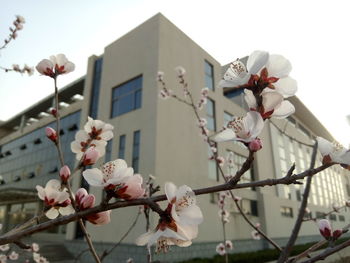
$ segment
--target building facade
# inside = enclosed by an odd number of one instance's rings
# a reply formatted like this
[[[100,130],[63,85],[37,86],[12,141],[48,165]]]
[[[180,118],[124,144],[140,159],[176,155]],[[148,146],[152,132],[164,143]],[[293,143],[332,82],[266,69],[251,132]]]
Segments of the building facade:
[[[218,184],[223,182],[218,173],[216,164],[208,159],[208,148],[201,137],[192,109],[176,101],[159,99],[159,87],[156,77],[159,70],[165,72],[166,85],[177,94],[183,95],[173,68],[180,65],[187,69],[186,79],[196,101],[200,99],[200,91],[204,86],[209,88],[208,102],[200,113],[208,122],[208,129],[212,132],[218,131],[234,118],[245,114],[245,105],[242,95],[216,87],[225,68],[162,15],[158,14],[106,47],[102,55],[89,57],[86,75],[60,90],[62,127],[60,131],[66,163],[73,169],[76,157],[70,152],[70,142],[74,140],[75,133],[86,123],[88,115],[114,125],[114,139],[108,143],[106,153],[100,164],[113,159],[122,158],[146,179],[149,174],[156,176],[156,182],[162,187],[167,180],[179,185],[186,184],[194,189]],[[36,184],[43,185],[49,180],[58,176],[59,165],[56,150],[45,135],[44,129],[55,120],[47,113],[52,104],[53,96],[49,96],[11,119],[0,124],[0,219],[5,231],[37,213],[43,208],[35,190]],[[272,119],[266,123],[262,133],[263,147],[257,154],[252,169],[243,176],[242,182],[283,177],[292,164],[296,163],[296,172],[301,172],[309,167],[312,149],[308,144],[312,144],[315,136],[321,136],[329,140],[334,140],[330,134],[298,98],[294,97],[289,100],[295,105],[297,113],[285,120]],[[277,186],[237,190],[236,194],[242,197],[241,204],[250,219],[261,226],[268,235],[283,244],[290,233],[297,215],[303,191],[303,185]],[[204,214],[204,221],[199,227],[199,234],[192,247],[182,249],[180,254],[177,247],[166,255],[154,255],[158,259],[172,262],[194,257],[214,256],[216,244],[222,240],[222,227],[218,217],[217,194],[198,196],[197,200]],[[341,167],[333,167],[316,176],[313,182],[308,207],[314,217],[321,218],[335,205],[340,205],[349,199],[349,181]],[[112,211],[112,223],[104,226],[86,225],[97,247],[101,251],[120,239],[138,212],[138,208],[127,208]],[[232,205],[230,209],[230,221],[227,226],[227,237],[235,243],[235,252],[268,248],[266,241],[252,241],[250,228]],[[33,236],[35,240],[63,242],[72,255],[87,247],[81,239],[81,233],[74,222]],[[129,257],[137,258],[136,263],[145,261],[146,248],[133,246],[136,237],[145,231],[145,220],[141,219],[123,242],[105,262],[123,262]],[[225,171],[232,173],[242,165],[248,153],[242,144],[227,142],[218,145],[219,156],[233,156],[234,168],[224,167]],[[318,230],[312,221],[302,227],[299,243],[319,239]],[[335,227],[341,227],[350,217],[346,210],[330,217]],[[74,189],[83,185],[82,176],[75,176],[73,183]],[[99,199],[103,196],[101,189],[91,187],[90,191]],[[150,219],[154,227],[158,219],[156,215]],[[89,262],[87,257],[81,262]]]

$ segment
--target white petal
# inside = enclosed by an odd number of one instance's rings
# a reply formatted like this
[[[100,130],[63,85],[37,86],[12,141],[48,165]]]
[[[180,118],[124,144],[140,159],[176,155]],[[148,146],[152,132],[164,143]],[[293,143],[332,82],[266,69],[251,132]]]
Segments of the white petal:
[[[100,135],[100,136],[102,140],[108,141],[109,140],[113,138],[113,132],[109,130],[104,132]]]
[[[165,185],[164,190],[165,188],[165,193],[167,197],[169,203],[172,203],[173,199],[176,198],[176,194],[177,188],[172,182],[166,182]]]
[[[325,156],[330,154],[333,150],[333,144],[327,140],[321,137],[318,137],[316,138],[318,143],[318,148],[320,151],[322,156]]]
[[[60,54],[56,55],[55,59],[57,64],[60,66],[61,66],[65,65],[68,61],[68,60],[64,54]]]
[[[74,141],[72,142],[71,143],[71,151],[74,153],[78,154],[82,153],[82,147],[80,143],[80,141]]]
[[[282,78],[277,81],[277,82],[273,84],[275,88],[276,91],[281,94],[286,98],[292,96],[294,96],[297,90],[297,81],[290,77],[285,77],[287,78]]]
[[[75,64],[71,62],[67,62],[64,66],[64,70],[66,74],[67,73],[74,71],[75,67]]]
[[[287,77],[290,72],[292,68],[291,63],[285,58],[283,56],[274,54],[275,55],[270,55],[270,57],[266,67],[268,71],[268,76],[271,77],[275,77],[280,78]]]
[[[182,209],[178,213],[179,217],[179,221],[181,224],[188,225],[197,225],[203,222],[203,215],[200,209],[197,205],[192,205],[192,206]]]
[[[257,106],[256,99],[252,91],[247,89],[244,89],[244,94],[245,92],[244,98],[250,110],[251,109],[256,109]]]
[[[88,183],[93,186],[103,186],[104,184],[103,180],[104,178],[102,173],[99,169],[95,168],[91,169],[88,169],[83,172],[83,176]]]
[[[71,206],[73,205],[69,205],[65,207],[60,207],[59,209],[59,213],[64,216],[64,215],[68,215],[74,213],[75,211],[73,207]]]
[[[194,193],[190,187],[186,185],[181,185],[176,192],[176,203],[177,209],[181,209],[186,207],[191,206],[196,204],[195,194]]]
[[[49,188],[51,188],[57,190],[61,188],[61,182],[55,179],[52,179],[48,181],[45,187],[45,190]]]
[[[220,81],[218,85],[222,88],[226,88],[237,87],[243,84],[241,79],[227,80],[224,79],[220,80]],[[247,80],[248,82],[248,79]]]
[[[177,230],[179,235],[185,237],[186,240],[191,240],[197,237],[198,233],[198,225],[188,225],[177,223]]]
[[[226,129],[221,132],[220,132],[213,137],[213,140],[216,142],[223,142],[233,140],[237,138],[235,133],[232,129],[228,128],[230,129]]]
[[[262,104],[263,104],[265,113],[273,110],[282,103],[283,99],[283,96],[277,92],[262,92],[261,96],[263,97]]]
[[[43,187],[39,185],[37,185],[36,188],[38,192],[38,195],[41,200],[44,200],[45,198],[45,191]]]
[[[148,232],[147,232],[138,237],[135,242],[136,244],[136,245],[140,246],[144,246],[144,245],[148,244],[149,241],[151,237],[152,236],[156,233],[154,231],[150,231]]]
[[[264,126],[264,121],[259,113],[255,111],[249,111],[244,119],[244,123],[246,130],[249,130],[250,134],[250,138],[255,139],[261,132]]]
[[[272,115],[273,117],[283,119],[281,118],[285,118],[289,116],[295,112],[295,108],[293,104],[286,100],[284,100],[280,105],[279,107],[275,108],[275,109]]]
[[[69,199],[69,194],[66,192],[59,192],[59,193],[56,198],[55,201],[59,202],[57,203],[62,203],[68,199]]]
[[[247,68],[249,73],[252,74],[257,74],[266,64],[269,58],[269,53],[264,51],[254,51],[249,57],[247,63]]]
[[[49,209],[45,214],[49,219],[53,219],[57,217],[59,214],[58,210],[53,207]]]

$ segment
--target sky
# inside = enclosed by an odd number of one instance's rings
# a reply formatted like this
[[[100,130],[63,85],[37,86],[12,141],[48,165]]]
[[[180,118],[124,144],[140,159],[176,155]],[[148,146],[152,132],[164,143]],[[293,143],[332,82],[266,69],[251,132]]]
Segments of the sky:
[[[23,16],[26,20],[23,31],[19,31],[18,38],[5,49],[0,51],[0,67],[11,67],[13,63],[35,66],[40,60],[59,53],[64,53],[77,66],[75,71],[59,78],[58,86],[62,87],[85,74],[87,66],[87,58],[93,54],[99,55],[103,53],[103,48],[157,13],[160,12],[222,64],[226,64],[239,57],[243,57],[255,50],[266,50],[273,54],[280,54],[289,59],[293,67],[290,75],[298,81],[298,89],[297,96],[325,126],[337,140],[346,146],[350,145],[350,124],[345,117],[350,114],[349,64],[350,58],[349,16],[350,2],[345,0],[326,1],[322,0],[296,0],[292,1],[270,0],[230,0],[226,1],[188,0],[169,1],[165,0],[103,0],[99,1],[87,0],[67,0],[53,1],[31,0],[2,0],[0,11],[0,43],[9,35],[9,27],[17,14]],[[53,92],[52,80],[37,73],[30,77],[14,73],[6,73],[0,70],[0,120],[7,120]]]

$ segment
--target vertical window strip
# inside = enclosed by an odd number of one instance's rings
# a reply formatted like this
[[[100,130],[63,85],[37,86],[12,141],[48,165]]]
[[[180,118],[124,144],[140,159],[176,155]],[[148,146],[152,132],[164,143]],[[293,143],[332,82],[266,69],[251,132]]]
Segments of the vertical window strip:
[[[205,73],[205,84],[210,90],[214,90],[214,72],[212,64],[211,64],[207,61],[205,61],[204,69]]]
[[[112,151],[113,140],[112,139],[107,142],[105,157],[105,162],[107,162],[111,161]]]
[[[134,132],[133,140],[133,144],[132,161],[132,166],[135,172],[138,172],[139,170],[139,162],[140,144],[140,130]]]
[[[118,154],[118,158],[123,159],[125,159],[125,149],[126,139],[126,135],[121,135],[119,138],[119,145]]]

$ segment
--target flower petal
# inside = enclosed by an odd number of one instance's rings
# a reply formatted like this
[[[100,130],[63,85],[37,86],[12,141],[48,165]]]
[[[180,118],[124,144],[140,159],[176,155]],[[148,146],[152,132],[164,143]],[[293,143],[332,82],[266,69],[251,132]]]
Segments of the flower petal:
[[[264,113],[269,112],[273,110],[279,105],[280,105],[283,100],[283,96],[277,92],[263,92],[261,95],[263,99],[262,102],[262,103],[264,107]]]
[[[281,118],[285,118],[289,116],[295,112],[295,108],[293,104],[286,100],[283,100],[279,107],[275,108],[274,113],[273,111],[272,117],[283,119]]]
[[[73,207],[71,206],[73,205],[69,205],[65,207],[60,207],[59,209],[59,213],[64,216],[65,215],[73,214],[75,211]]]
[[[266,66],[266,67],[268,71],[268,75],[271,77],[275,77],[280,78],[287,77],[290,72],[292,68],[291,63],[286,58],[281,55],[272,54],[274,55],[270,55],[269,60]]]
[[[58,210],[53,207],[51,207],[45,214],[49,219],[53,219],[57,217],[59,214]]]
[[[164,190],[165,188],[165,193],[167,197],[169,203],[173,203],[173,201],[177,201],[173,199],[176,198],[176,194],[177,188],[172,182],[166,182],[165,185]]]
[[[232,129],[228,128],[216,134],[213,138],[214,141],[217,142],[223,142],[233,140],[237,138],[236,134],[235,133]]]
[[[102,172],[99,169],[95,168],[91,169],[88,169],[83,172],[83,176],[88,183],[93,186],[103,186],[104,184],[103,178],[104,179]]]
[[[276,91],[284,96],[284,98],[291,97],[289,96],[294,96],[297,90],[297,81],[290,77],[285,77],[287,78],[282,78],[277,81],[274,85]]]
[[[265,51],[254,51],[249,57],[247,63],[247,68],[249,73],[252,74],[257,74],[266,64],[269,58],[269,53]]]
[[[155,233],[154,231],[149,231],[145,233],[138,237],[135,242],[136,244],[136,245],[140,246],[144,246],[144,245],[148,244],[148,243],[150,239]]]
[[[247,89],[244,89],[244,94],[245,92],[244,98],[250,110],[251,109],[256,109],[257,105],[256,99],[252,91]]]

